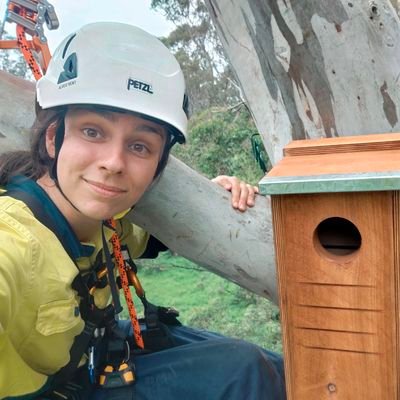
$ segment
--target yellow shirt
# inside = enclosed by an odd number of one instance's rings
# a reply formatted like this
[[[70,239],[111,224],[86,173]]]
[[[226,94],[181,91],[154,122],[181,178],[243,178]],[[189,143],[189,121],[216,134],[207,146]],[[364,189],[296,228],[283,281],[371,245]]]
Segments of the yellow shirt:
[[[71,285],[79,270],[71,260],[55,235],[35,218],[29,208],[22,202],[7,196],[0,196],[0,398],[25,395],[37,391],[45,385],[48,378],[69,362],[69,352],[75,336],[82,331],[84,323],[79,314],[79,300]],[[119,229],[122,233],[121,241],[127,245],[133,258],[139,257],[145,249],[149,235],[140,228],[123,219],[121,219]],[[85,246],[95,249],[90,256],[80,257],[77,261],[81,270],[89,270],[102,246],[101,234]],[[109,300],[109,287],[96,291],[95,303],[100,307],[105,307]]]

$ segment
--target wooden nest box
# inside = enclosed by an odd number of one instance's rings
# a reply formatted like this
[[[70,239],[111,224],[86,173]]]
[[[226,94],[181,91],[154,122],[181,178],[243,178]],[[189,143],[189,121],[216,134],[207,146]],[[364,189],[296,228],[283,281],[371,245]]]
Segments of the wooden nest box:
[[[279,286],[288,400],[400,400],[400,210],[400,133],[291,142],[284,150],[284,157],[260,183],[261,193],[271,195]]]

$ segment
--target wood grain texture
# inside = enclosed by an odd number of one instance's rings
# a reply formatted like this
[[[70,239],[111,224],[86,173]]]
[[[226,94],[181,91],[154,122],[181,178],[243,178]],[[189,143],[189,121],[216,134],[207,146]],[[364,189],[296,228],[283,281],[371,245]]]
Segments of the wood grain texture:
[[[324,194],[273,196],[272,202],[284,342],[285,363],[289,400],[321,400],[325,399],[358,400],[397,399],[398,385],[399,333],[398,294],[399,283],[398,218],[399,200],[396,192],[377,192],[373,193]],[[360,248],[349,255],[343,256],[331,253],[321,245],[316,230],[321,222],[332,217],[344,218],[354,224],[359,230],[362,240]]]
[[[396,150],[400,149],[400,133],[384,133],[380,134],[363,135],[356,137],[342,137],[326,139],[326,138],[307,140],[292,141],[283,149],[285,157],[294,156],[299,156],[319,154],[332,154],[342,152],[348,153],[373,151],[392,150]]]
[[[306,140],[294,141],[285,147],[285,158],[278,163],[269,173],[268,176],[275,177],[306,176],[330,174],[340,174],[396,171],[400,171],[400,134],[393,134],[392,133],[377,135],[367,135],[355,137],[336,138],[313,140]]]

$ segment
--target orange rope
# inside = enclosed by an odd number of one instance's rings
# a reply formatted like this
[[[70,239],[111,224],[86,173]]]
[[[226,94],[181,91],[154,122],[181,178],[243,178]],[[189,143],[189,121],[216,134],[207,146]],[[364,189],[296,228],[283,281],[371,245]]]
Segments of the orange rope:
[[[0,49],[20,49],[24,58],[32,72],[36,80],[39,80],[46,71],[50,61],[51,57],[47,42],[42,43],[40,38],[34,34],[31,41],[26,38],[27,31],[24,26],[17,23],[16,30],[17,40],[0,40]],[[37,13],[22,6],[14,4],[11,0],[8,5],[8,10],[18,15],[25,20],[36,24],[37,20]],[[37,61],[32,53],[35,51],[39,58]],[[32,0],[35,4],[38,0]]]
[[[114,255],[118,265],[119,273],[124,294],[127,305],[130,318],[132,324],[135,341],[139,348],[144,349],[144,344],[136,311],[132,297],[129,287],[129,282],[124,260],[122,255],[120,242],[116,231],[112,235],[111,241],[113,246]],[[106,221],[116,230],[116,223],[114,219]]]
[[[25,30],[21,25],[17,25],[16,29],[17,33],[17,40],[19,47],[33,74],[35,79],[38,80],[42,77],[42,73],[40,68],[37,63],[33,55],[25,35]]]

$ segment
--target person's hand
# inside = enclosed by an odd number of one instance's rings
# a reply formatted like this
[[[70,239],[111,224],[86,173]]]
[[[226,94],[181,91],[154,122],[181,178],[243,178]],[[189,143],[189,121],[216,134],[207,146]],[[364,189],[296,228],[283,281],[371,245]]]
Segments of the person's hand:
[[[232,196],[231,201],[232,207],[241,211],[245,211],[249,207],[253,207],[255,204],[255,195],[259,193],[258,187],[250,185],[234,176],[219,175],[211,180],[218,184],[225,189],[231,192]]]

